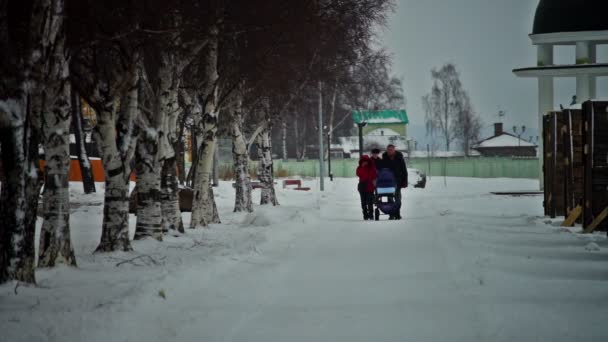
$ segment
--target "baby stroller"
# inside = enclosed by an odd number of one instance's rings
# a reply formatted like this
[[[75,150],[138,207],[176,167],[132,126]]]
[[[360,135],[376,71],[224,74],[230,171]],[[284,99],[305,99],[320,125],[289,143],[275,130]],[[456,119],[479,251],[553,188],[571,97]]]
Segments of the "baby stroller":
[[[392,172],[388,169],[381,169],[378,174],[376,184],[375,200],[374,201],[376,206],[375,213],[375,220],[378,221],[382,212],[383,215],[395,216],[399,214],[399,203],[395,196],[396,188],[397,186],[395,178]]]

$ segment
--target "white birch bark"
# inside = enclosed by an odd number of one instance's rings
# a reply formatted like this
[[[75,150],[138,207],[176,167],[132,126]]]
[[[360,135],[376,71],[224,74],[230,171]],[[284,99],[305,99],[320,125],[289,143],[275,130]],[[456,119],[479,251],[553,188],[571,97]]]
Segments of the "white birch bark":
[[[265,118],[266,122],[263,124],[265,128],[261,132],[257,138],[258,142],[259,163],[258,165],[258,179],[262,184],[260,205],[266,205],[271,204],[275,206],[279,205],[276,195],[274,185],[273,164],[271,142],[271,132],[270,117]]]
[[[191,224],[191,228],[204,227],[217,220],[214,214],[215,202],[212,189],[210,185],[210,180],[213,163],[213,156],[215,149],[218,118],[218,107],[217,109],[218,94],[217,81],[219,77],[217,68],[218,56],[218,27],[213,27],[210,32],[210,36],[208,45],[207,58],[205,62],[205,74],[207,78],[204,93],[204,114],[200,117],[195,119],[195,125],[197,130],[201,135],[195,178]]]
[[[300,159],[301,152],[300,143],[300,136],[299,128],[298,117],[296,114],[293,121],[294,139],[296,154],[296,159]]]
[[[307,148],[308,150],[307,142],[307,138],[306,140],[307,135],[308,123],[304,121],[304,125],[300,134],[300,139],[301,149],[300,160],[305,160],[307,156]]]
[[[35,260],[34,241],[36,212],[38,204],[38,196],[40,188],[38,164],[38,141],[29,124],[26,109],[25,93],[22,89],[9,96],[0,95],[0,146],[2,150],[2,160],[4,175],[0,197],[0,283],[13,280],[29,283],[36,283],[34,268]]]
[[[131,251],[132,247],[129,239],[128,214],[129,179],[131,171],[130,163],[134,149],[136,138],[132,136],[134,118],[137,112],[138,94],[137,83],[138,77],[133,75],[131,87],[124,101],[127,101],[123,118],[119,119],[119,102],[117,98],[101,107],[97,112],[97,125],[94,130],[93,136],[99,149],[104,168],[105,179],[104,210],[101,240],[96,250],[98,252],[123,251]],[[117,133],[116,123],[123,120],[124,131],[121,138]]]
[[[219,186],[219,161],[220,163],[219,154],[219,143],[220,142],[216,143],[215,149],[213,157],[213,169],[212,176],[212,186],[215,187]]]
[[[287,126],[287,122],[285,118],[286,117],[282,117],[281,126],[281,135],[282,153],[282,157],[283,161],[288,161],[287,142],[287,131],[288,133]]]
[[[160,83],[157,96],[159,101],[159,107],[163,114],[163,120],[160,151],[162,164],[161,177],[161,197],[162,223],[163,231],[176,230],[183,233],[184,229],[179,203],[179,180],[177,172],[177,153],[180,149],[177,144],[181,144],[178,123],[180,110],[178,98],[182,75],[185,69],[199,54],[202,49],[209,42],[198,43],[193,46],[184,45],[179,38],[175,36],[175,45],[170,49],[161,53],[161,64],[158,77]],[[177,22],[180,18],[175,18]]]
[[[47,77],[43,91],[46,104],[43,108],[42,123],[43,144],[45,153],[45,169],[44,174],[45,182],[43,202],[43,222],[40,235],[38,267],[52,267],[58,264],[76,266],[76,260],[71,242],[69,220],[70,216],[69,193],[69,171],[70,165],[69,138],[71,118],[71,91],[68,78],[69,74],[69,69],[65,44],[64,15],[63,1],[49,1],[47,11],[47,22],[43,25],[47,31],[43,36],[42,44],[45,51],[53,51],[46,62],[46,73]]]
[[[169,153],[164,153],[161,185],[161,203],[163,223],[163,231],[176,230],[180,232],[184,232],[183,223],[179,206],[179,183],[177,175],[177,168],[176,147],[179,142],[177,135],[177,122],[179,115],[178,96],[179,80],[176,74],[172,73],[174,78],[160,96],[160,105],[164,114],[165,124],[163,136],[167,138],[167,148]]]
[[[157,130],[153,126],[140,130],[139,139],[136,149],[137,201],[137,218],[134,239],[139,240],[147,237],[151,237],[162,241],[162,217],[160,197],[161,169],[160,162],[158,158],[159,139]]]
[[[34,238],[37,209],[42,177],[38,166],[38,149],[41,124],[41,114],[44,102],[42,82],[56,81],[64,69],[57,68],[57,64],[49,61],[53,56],[55,46],[48,45],[64,38],[60,29],[63,24],[63,1],[37,0],[32,3],[26,41],[17,42],[25,45],[25,49],[11,51],[16,42],[10,41],[8,33],[7,1],[0,1],[0,50],[12,52],[0,58],[6,73],[0,79],[0,87],[3,91],[0,95],[0,141],[4,173],[3,185],[0,196],[0,283],[9,280],[35,283],[34,265],[35,261]],[[64,54],[63,45],[57,49],[59,55]]]
[[[235,187],[236,191],[235,200],[234,212],[253,212],[252,197],[252,190],[249,172],[249,160],[247,143],[242,131],[243,122],[242,113],[242,99],[239,93],[237,97],[231,123],[232,147],[232,151],[234,163],[235,181]]]

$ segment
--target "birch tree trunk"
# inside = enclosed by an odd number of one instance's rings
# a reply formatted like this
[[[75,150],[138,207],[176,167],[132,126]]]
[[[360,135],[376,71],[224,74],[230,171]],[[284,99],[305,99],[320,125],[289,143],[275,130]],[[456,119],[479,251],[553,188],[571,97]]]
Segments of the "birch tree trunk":
[[[47,49],[52,48],[52,55],[48,57],[47,64],[48,77],[43,91],[45,104],[43,108],[42,123],[43,144],[45,152],[45,168],[44,175],[45,181],[43,205],[43,221],[40,238],[38,267],[54,267],[57,263],[76,266],[76,260],[71,242],[69,220],[70,216],[69,193],[69,175],[70,161],[69,144],[71,113],[70,109],[71,95],[71,90],[68,78],[69,74],[63,19],[64,12],[63,1],[55,1],[54,6],[49,3],[47,24],[43,26],[50,31],[44,36],[43,44]]]
[[[1,153],[4,176],[0,196],[0,283],[13,280],[29,283],[35,283],[35,274],[34,270],[35,258],[34,240],[35,236],[35,222],[42,177],[38,165],[38,135],[33,132],[30,113],[26,108],[25,91],[19,90],[12,94],[0,94],[0,141]]]
[[[299,133],[300,135],[299,129],[298,118],[299,117],[295,116],[293,122],[294,135],[294,139],[296,154],[296,159],[300,160],[299,159],[301,154],[300,144],[300,140]]]
[[[179,187],[177,173],[176,157],[173,157],[164,161],[162,172],[161,187],[161,204],[163,215],[163,231],[166,232],[169,230],[176,230],[181,233],[185,233],[179,205]]]
[[[45,159],[45,168],[44,175],[45,183],[43,199],[43,223],[41,228],[38,267],[54,267],[57,263],[76,266],[76,260],[71,242],[69,220],[70,215],[69,194],[69,179],[70,157],[69,152],[70,102],[70,90],[68,81],[64,79],[60,92],[56,95],[50,108],[43,114],[43,128]]]
[[[201,145],[198,152],[196,171],[193,192],[194,190],[191,224],[191,228],[204,227],[218,219],[214,213],[216,213],[216,206],[213,191],[210,185],[210,180],[213,163],[213,155],[215,151],[217,126],[218,122],[218,107],[217,109],[218,94],[217,81],[219,77],[217,68],[218,64],[218,36],[219,32],[218,28],[214,26],[210,32],[210,36],[208,45],[207,58],[205,62],[205,74],[207,78],[204,94],[204,113],[201,117],[195,118],[195,124],[197,131],[202,137],[200,141]]]
[[[185,149],[184,138],[186,122],[187,114],[182,112],[181,116],[181,120],[179,120],[179,126],[177,140],[178,142],[176,146],[177,148],[176,152],[177,160],[178,171],[177,176],[180,184],[184,185],[186,181],[185,162]]]
[[[204,227],[213,222],[213,215],[215,203],[210,182],[213,154],[215,147],[215,132],[207,132],[199,150],[198,163],[195,176],[193,202],[191,228]]]
[[[194,181],[194,176],[197,163],[198,150],[197,146],[198,146],[196,135],[194,132],[194,129],[191,129],[191,136],[190,134],[191,140],[191,144],[190,142],[191,150],[190,154],[191,158],[191,165],[186,178],[186,186],[190,187],[190,189],[193,185]]]
[[[119,114],[119,103],[118,99],[99,107],[98,113],[98,123],[94,130],[93,135],[99,148],[104,168],[105,179],[104,210],[101,240],[95,252],[131,251],[132,248],[129,237],[128,211],[129,179],[131,171],[130,163],[133,156],[136,139],[133,135],[134,133],[133,121],[137,112],[138,98],[138,91],[137,87],[138,77],[134,75],[132,85],[126,97],[122,117],[118,118]]]
[[[249,169],[249,160],[247,143],[242,131],[243,120],[242,115],[242,99],[239,97],[236,102],[231,123],[232,147],[232,151],[234,163],[235,183],[235,187],[236,191],[234,212],[253,212],[252,199],[252,190]]]
[[[260,205],[264,205],[271,204],[275,206],[279,205],[274,188],[274,184],[273,165],[271,143],[271,127],[269,121],[265,126],[265,127],[261,132],[258,137],[259,168],[258,175],[259,180],[262,184]],[[269,118],[265,119],[269,120]]]
[[[72,125],[74,133],[76,149],[78,157],[84,192],[88,194],[96,192],[92,169],[86,147],[85,133],[83,129],[83,123],[81,103],[80,97],[74,89],[72,89],[71,99]]]
[[[284,162],[288,161],[287,144],[287,123],[285,117],[282,117],[281,128],[281,132],[282,152],[282,158]]]
[[[177,123],[179,116],[178,96],[179,84],[178,73],[174,71],[167,77],[170,81],[163,90],[160,95],[160,106],[163,111],[165,120],[164,135],[168,144],[166,148],[170,153],[163,153],[163,164],[161,174],[161,203],[163,223],[163,231],[176,230],[180,232],[184,232],[183,222],[179,205],[179,183],[177,175],[177,159],[176,152],[179,148],[177,146],[180,142],[177,136]],[[167,59],[165,63],[169,63],[171,59]]]
[[[303,162],[306,158],[307,150],[307,141],[306,137],[308,125],[308,123],[304,121],[304,125],[300,134],[300,138],[301,152],[299,159]]]
[[[138,143],[136,149],[137,198],[137,219],[134,239],[138,240],[150,237],[162,241],[162,215],[160,198],[161,180],[161,167],[158,157],[159,140],[158,133],[154,128],[150,127],[140,131]]]
[[[213,187],[218,187],[219,185],[219,140],[216,144],[213,157],[213,176],[212,174],[213,181],[212,183]]]
[[[3,73],[0,82],[0,141],[4,175],[0,197],[0,282],[11,280],[35,283],[34,265],[35,261],[34,239],[36,218],[42,177],[38,166],[39,154],[38,150],[41,124],[41,115],[45,102],[43,89],[51,91],[58,87],[42,88],[42,81],[56,85],[57,81],[67,78],[63,68],[65,60],[63,45],[54,46],[58,42],[63,44],[65,38],[63,28],[64,1],[35,0],[22,19],[27,20],[26,30],[22,32],[9,31],[8,11],[10,7],[7,1],[0,1],[0,51],[9,52],[0,55]],[[50,93],[49,99],[54,98]]]

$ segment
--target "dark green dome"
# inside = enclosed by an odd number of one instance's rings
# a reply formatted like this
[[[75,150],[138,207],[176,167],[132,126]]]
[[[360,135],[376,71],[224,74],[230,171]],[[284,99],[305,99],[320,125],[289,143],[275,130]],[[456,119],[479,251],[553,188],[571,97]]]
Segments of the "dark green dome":
[[[533,34],[539,34],[563,32],[595,31],[608,30],[608,0],[541,0],[537,8],[534,21]]]

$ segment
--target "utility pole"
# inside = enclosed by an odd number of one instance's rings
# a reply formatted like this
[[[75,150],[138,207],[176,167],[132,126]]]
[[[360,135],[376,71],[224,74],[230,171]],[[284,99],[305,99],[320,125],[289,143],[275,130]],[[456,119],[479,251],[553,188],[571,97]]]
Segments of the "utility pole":
[[[357,123],[359,136],[359,157],[362,157],[363,155],[363,144],[364,146],[363,137],[363,129],[366,125],[368,123],[364,122],[359,122],[361,123]]]
[[[320,80],[318,83],[319,104],[318,115],[319,115],[318,122],[319,144],[319,164],[320,186],[320,191],[324,191],[324,151],[323,142],[324,138],[323,133],[323,103],[322,88],[322,84]]]

